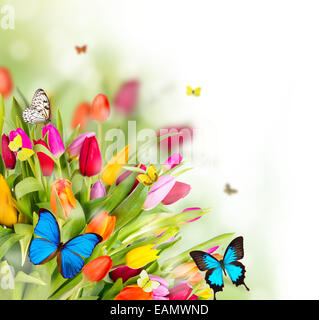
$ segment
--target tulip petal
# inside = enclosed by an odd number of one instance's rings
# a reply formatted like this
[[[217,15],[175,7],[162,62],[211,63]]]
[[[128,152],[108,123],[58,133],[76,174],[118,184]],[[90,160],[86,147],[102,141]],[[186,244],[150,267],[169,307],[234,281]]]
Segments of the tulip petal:
[[[145,202],[143,206],[144,211],[145,210],[150,210],[157,206],[167,195],[173,187],[176,182],[175,178],[173,176],[167,175],[159,177],[158,181],[152,186],[148,194]]]
[[[162,202],[164,205],[168,205],[172,204],[185,197],[188,195],[191,189],[191,186],[188,184],[177,181],[174,185],[173,187],[167,195],[162,201]]]

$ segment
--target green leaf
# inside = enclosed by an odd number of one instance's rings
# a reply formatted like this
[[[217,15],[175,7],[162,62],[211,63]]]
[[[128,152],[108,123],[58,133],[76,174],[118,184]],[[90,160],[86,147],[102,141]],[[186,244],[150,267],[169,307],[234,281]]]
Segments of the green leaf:
[[[32,177],[27,177],[18,183],[15,188],[15,192],[17,199],[20,199],[27,194],[38,191],[42,191],[43,189],[42,185],[36,178]]]
[[[22,128],[29,137],[29,135],[30,133],[28,124],[23,121],[22,115],[23,109],[19,104],[15,98],[13,97],[12,105],[11,109],[11,113],[12,119],[14,122],[17,128]]]
[[[139,184],[129,196],[111,213],[114,216],[116,216],[116,225],[115,230],[117,231],[136,217],[140,212],[148,194],[149,188],[144,186],[143,184]]]
[[[123,285],[122,278],[118,278],[117,280],[110,289],[106,290],[101,299],[102,300],[113,300],[116,295],[120,293],[123,288]]]
[[[191,259],[189,253],[189,252],[197,250],[201,250],[202,251],[206,250],[215,246],[219,246],[227,241],[231,240],[229,239],[236,233],[226,233],[210,239],[185,251],[180,254],[179,255],[167,260],[163,263],[162,268],[163,270],[167,269],[169,270],[173,268],[177,265],[190,260]]]
[[[63,226],[62,231],[62,236],[64,242],[80,234],[81,232],[84,228],[86,224],[86,221],[84,213],[82,208],[79,202],[77,200],[76,204],[76,208],[71,211],[70,215],[67,220]]]
[[[15,224],[14,227],[15,233],[23,236],[23,238],[18,242],[20,243],[21,253],[22,258],[21,259],[21,264],[23,267],[28,250],[33,234],[33,227],[32,225],[24,224]]]
[[[63,142],[63,123],[60,111],[59,112],[59,108],[57,108],[56,114],[57,124],[57,128],[61,136]]]
[[[4,227],[0,227],[0,259],[2,259],[2,258],[13,245],[23,237],[20,235],[14,234],[11,230],[11,232],[4,231]]]
[[[69,146],[78,135],[80,127],[80,123],[73,131],[66,144],[66,150]]]
[[[146,171],[137,167],[133,166],[123,166],[123,168],[122,169],[134,172],[139,173],[145,174]]]
[[[38,272],[34,272],[29,275],[28,275],[22,271],[19,271],[16,276],[15,281],[18,282],[28,283],[32,284],[41,285],[46,285],[46,284],[41,278]]]

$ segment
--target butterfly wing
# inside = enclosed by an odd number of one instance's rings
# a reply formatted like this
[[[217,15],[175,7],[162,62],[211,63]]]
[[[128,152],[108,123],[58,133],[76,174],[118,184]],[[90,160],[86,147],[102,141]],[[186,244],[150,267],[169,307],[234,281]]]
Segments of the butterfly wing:
[[[32,263],[36,265],[41,264],[43,264],[49,261],[55,257],[57,253],[57,245],[47,240],[39,238],[35,238],[37,239],[33,239],[30,245],[29,253],[29,257]]]
[[[22,148],[22,139],[21,135],[18,134],[9,144],[9,147],[11,151],[16,152],[21,148]]]
[[[225,252],[225,255],[223,260],[224,262],[225,268],[228,274],[232,281],[236,286],[243,285],[245,286],[247,290],[249,290],[245,283],[244,282],[245,274],[246,270],[244,265],[238,261],[244,257],[243,241],[243,237],[238,237],[232,241],[227,248]]]
[[[84,258],[88,258],[92,253],[95,247],[98,243],[102,241],[102,237],[94,233],[87,233],[76,237],[70,240],[63,246],[62,250],[58,254],[58,266],[60,272],[64,278],[71,278],[75,276],[82,268],[84,264]]]
[[[31,149],[26,148],[22,148],[22,150],[20,150],[17,154],[18,159],[21,161],[25,161],[31,157],[34,153],[35,152]]]
[[[152,179],[146,174],[139,174],[137,177],[137,179],[138,181],[146,186],[151,186],[153,183]]]
[[[194,89],[194,95],[197,97],[199,97],[201,93],[201,87],[197,87],[199,88]]]
[[[154,165],[150,165],[147,171],[147,174],[149,177],[153,182],[154,184],[158,179],[159,178],[156,167]]]
[[[205,275],[205,279],[209,286],[213,289],[214,293],[214,298],[217,291],[222,291],[224,286],[223,281],[222,267],[219,261],[209,254],[205,252],[201,251],[191,251],[190,254],[192,258],[195,262],[200,271],[204,271],[208,270]]]
[[[144,270],[142,270],[141,274],[140,272],[140,276],[137,280],[137,282],[138,286],[144,290],[144,288],[150,280],[148,275],[146,271]]]
[[[56,220],[54,216],[48,211],[40,208],[39,215],[39,220],[34,230],[35,234],[41,238],[33,239],[30,245],[29,254],[30,259],[33,264],[42,264],[54,258],[57,252],[58,246],[60,242],[60,233],[58,225]]]
[[[186,89],[186,93],[189,97],[190,96],[193,94],[193,89],[189,86],[187,86]]]
[[[30,107],[25,109],[22,114],[23,118],[24,121],[31,124],[35,124],[46,123],[51,120],[51,114],[50,103],[48,98],[44,90],[42,89],[38,89],[35,93],[32,100]]]

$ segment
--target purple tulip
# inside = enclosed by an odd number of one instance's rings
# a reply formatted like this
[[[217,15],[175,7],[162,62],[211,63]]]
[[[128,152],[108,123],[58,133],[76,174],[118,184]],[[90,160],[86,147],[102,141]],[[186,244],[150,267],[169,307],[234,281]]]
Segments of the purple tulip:
[[[84,142],[85,138],[89,138],[95,136],[95,132],[88,132],[79,136],[74,140],[72,142],[67,149],[67,152],[70,157],[71,158],[77,160],[80,154],[81,149]]]
[[[90,196],[90,200],[96,199],[99,198],[106,196],[106,192],[105,187],[101,180],[97,180],[94,184],[91,190]]]

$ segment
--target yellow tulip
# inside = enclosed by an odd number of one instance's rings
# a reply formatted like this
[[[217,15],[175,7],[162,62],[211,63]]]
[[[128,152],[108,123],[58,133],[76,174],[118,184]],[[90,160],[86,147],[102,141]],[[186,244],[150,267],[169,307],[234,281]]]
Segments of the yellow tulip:
[[[158,259],[160,257],[156,255],[158,254],[159,250],[153,249],[154,245],[155,244],[149,244],[151,245],[146,245],[133,249],[126,254],[126,265],[131,268],[134,269],[142,268],[143,267],[149,263]]]
[[[115,181],[123,167],[127,162],[128,160],[129,149],[129,145],[128,145],[124,148],[116,155],[110,160],[104,168],[101,175],[101,180],[105,183],[109,185],[112,185]]]
[[[8,227],[12,227],[18,220],[18,213],[15,206],[15,201],[12,196],[10,189],[6,181],[2,175],[0,173],[0,224],[4,225]]]

